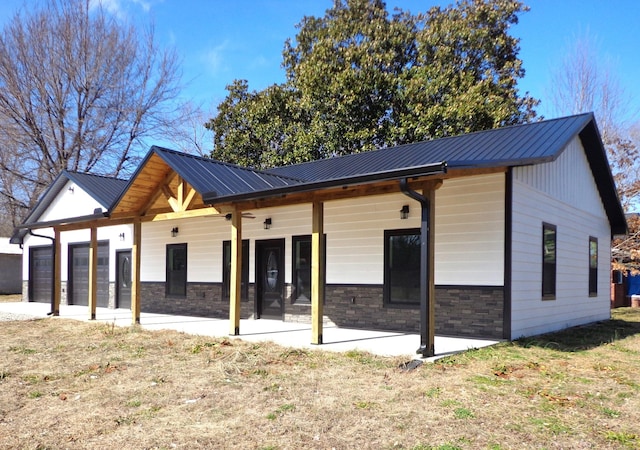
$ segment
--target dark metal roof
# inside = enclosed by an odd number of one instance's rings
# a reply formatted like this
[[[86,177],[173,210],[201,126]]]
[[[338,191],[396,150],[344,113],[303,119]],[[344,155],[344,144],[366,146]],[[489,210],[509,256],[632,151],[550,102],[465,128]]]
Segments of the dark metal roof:
[[[207,194],[214,197],[224,197],[228,196],[268,190],[299,183],[299,181],[288,177],[250,169],[235,165],[221,162],[216,160],[187,154],[160,147],[153,146],[150,152],[158,155],[179,175],[183,178],[201,195]]]
[[[396,169],[379,172],[360,173],[351,176],[335,177],[324,180],[300,181],[295,184],[271,189],[246,193],[234,194],[219,198],[215,195],[208,193],[202,196],[205,203],[226,202],[250,200],[283,195],[287,194],[307,192],[334,187],[368,183],[377,181],[396,180],[408,177],[414,177],[434,174],[439,173],[446,173],[447,167],[446,161],[412,167],[403,167]]]
[[[612,233],[623,234],[627,231],[626,221],[617,193],[605,151],[592,112],[567,117],[472,133],[464,135],[391,147],[384,149],[271,169],[269,173],[318,182],[361,175],[366,173],[390,171],[402,168],[426,166],[439,161],[446,161],[448,168],[455,169],[521,166],[555,161],[574,137],[579,136],[582,143],[612,228]]]
[[[128,184],[128,180],[124,180],[116,178],[85,173],[69,172],[64,172],[67,176],[67,178],[75,183],[80,187],[87,192],[94,198],[107,210],[111,207],[113,203],[117,200]]]
[[[109,209],[124,190],[127,185],[127,180],[91,174],[66,171],[62,171],[42,195],[23,223],[23,225],[32,224],[36,223],[66,184],[71,181],[92,196],[105,210]],[[15,230],[10,241],[15,244],[22,244],[23,238],[28,232],[28,227],[20,227]]]
[[[360,175],[366,173],[387,171],[402,168],[423,166],[445,160],[449,168],[500,167],[523,165],[552,161],[556,158],[573,137],[577,135],[592,119],[592,114],[583,114],[575,116],[478,132],[452,137],[415,143],[295,165],[273,168],[267,172],[297,178],[309,181],[316,181]]]
[[[626,232],[626,222],[593,114],[589,113],[468,134],[459,136],[392,147],[379,150],[259,171],[154,146],[150,150],[129,182],[91,175],[63,172],[46,192],[25,222],[38,218],[64,185],[67,178],[74,181],[110,210],[116,205],[152,156],[157,155],[200,194],[207,204],[255,199],[338,186],[427,175],[446,172],[447,168],[461,169],[520,166],[554,161],[574,137],[580,137],[612,229],[612,233],[621,234]]]
[[[300,181],[286,177],[254,170],[208,158],[188,154],[157,146],[152,146],[121,194],[111,205],[110,212],[115,208],[130,186],[140,174],[151,157],[156,154],[173,170],[198,192],[203,197],[208,196],[212,198],[225,197],[250,193],[257,191],[263,191],[295,184]]]

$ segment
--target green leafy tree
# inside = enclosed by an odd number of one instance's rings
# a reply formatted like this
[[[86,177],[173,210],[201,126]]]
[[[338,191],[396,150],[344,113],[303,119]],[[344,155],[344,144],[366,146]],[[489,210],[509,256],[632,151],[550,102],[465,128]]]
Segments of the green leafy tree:
[[[521,60],[517,57],[519,50],[519,40],[508,33],[510,27],[518,23],[518,14],[528,10],[522,3],[506,0],[466,0],[445,8],[435,7],[417,17],[420,24],[417,36],[417,58],[404,73],[403,101],[398,110],[398,125],[395,130],[396,141],[407,142],[442,137],[505,126],[528,121],[535,117],[534,107],[539,103],[528,95],[519,96],[516,82],[525,75]]]
[[[313,159],[314,155],[300,154],[298,149],[305,151],[312,146],[298,145],[293,141],[301,136],[300,128],[309,121],[300,116],[302,111],[298,106],[297,93],[289,89],[284,85],[273,85],[261,92],[249,91],[247,80],[236,80],[227,87],[229,94],[218,107],[218,114],[204,126],[214,131],[214,154],[217,159],[248,167],[265,168]]]
[[[402,73],[416,58],[415,25],[412,16],[399,14],[390,17],[383,2],[379,0],[337,1],[323,18],[305,17],[301,22],[295,45],[289,39],[285,44],[283,65],[286,70],[288,83],[299,93],[300,101],[298,106],[309,114],[309,126],[303,131],[306,135],[303,143],[315,147],[319,157],[360,152],[388,145],[394,119],[392,114],[398,93],[401,89]]]
[[[215,133],[212,157],[261,168],[359,152],[404,143],[496,127],[530,120],[535,117],[534,106],[538,103],[527,95],[519,96],[516,81],[525,74],[518,57],[518,40],[508,34],[509,27],[517,22],[519,13],[527,10],[522,3],[506,0],[462,0],[455,6],[431,9],[428,13],[415,15],[399,10],[390,15],[382,0],[337,0],[323,17],[303,17],[295,41],[286,40],[282,62],[288,79],[281,85],[274,85],[260,92],[249,92],[247,81],[236,81],[229,88],[229,95],[220,105],[217,115],[205,125]]]

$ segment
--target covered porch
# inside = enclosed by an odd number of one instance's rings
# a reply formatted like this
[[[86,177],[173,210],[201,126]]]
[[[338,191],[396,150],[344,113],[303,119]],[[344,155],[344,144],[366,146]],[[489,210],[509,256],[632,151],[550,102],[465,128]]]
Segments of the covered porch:
[[[433,260],[433,236],[434,193],[440,186],[446,170],[446,163],[436,163],[405,170],[377,173],[373,176],[353,176],[319,182],[308,182],[256,172],[155,147],[141,164],[121,196],[108,211],[97,210],[93,215],[27,225],[29,229],[50,227],[54,230],[53,285],[51,313],[58,316],[61,305],[61,234],[69,231],[90,229],[88,310],[85,314],[89,320],[97,320],[101,315],[97,307],[97,228],[121,224],[132,224],[133,238],[131,253],[131,304],[130,319],[133,324],[141,323],[141,263],[143,224],[149,222],[161,222],[189,219],[219,217],[228,222],[230,247],[230,278],[228,334],[234,336],[246,334],[240,327],[243,224],[243,215],[260,209],[304,204],[311,205],[311,213],[308,219],[311,226],[311,259],[310,326],[301,326],[301,330],[307,329],[307,336],[297,338],[312,345],[329,344],[324,335],[324,316],[323,311],[325,282],[324,204],[330,201],[392,193],[403,193],[417,203],[421,211],[420,314],[421,333],[413,336],[413,353],[417,350],[424,356],[435,356]]]
[[[407,333],[345,328],[324,325],[324,344],[320,346],[311,344],[309,340],[312,325],[265,319],[244,321],[239,335],[234,337],[245,341],[256,342],[271,342],[285,347],[311,349],[342,352],[351,351],[362,351],[382,356],[413,358],[419,337],[418,333]],[[141,312],[139,325],[146,330],[174,330],[200,336],[223,337],[228,335],[229,320],[199,317],[147,313]],[[450,337],[435,335],[436,356],[426,359],[433,360],[471,349],[475,349],[497,344],[497,340]],[[9,302],[0,304],[0,313],[16,315],[22,318],[30,317],[39,318],[49,317],[49,305],[42,303]],[[125,327],[131,325],[131,311],[127,309],[111,309],[98,307],[93,322]],[[59,318],[90,321],[86,306],[70,305],[60,305]]]

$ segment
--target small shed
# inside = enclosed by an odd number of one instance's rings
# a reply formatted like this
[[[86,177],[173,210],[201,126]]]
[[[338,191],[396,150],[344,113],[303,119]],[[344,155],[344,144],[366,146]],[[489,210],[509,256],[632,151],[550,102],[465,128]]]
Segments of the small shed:
[[[22,249],[17,245],[9,243],[9,238],[0,238],[0,295],[9,294],[17,294],[21,293],[22,287]]]

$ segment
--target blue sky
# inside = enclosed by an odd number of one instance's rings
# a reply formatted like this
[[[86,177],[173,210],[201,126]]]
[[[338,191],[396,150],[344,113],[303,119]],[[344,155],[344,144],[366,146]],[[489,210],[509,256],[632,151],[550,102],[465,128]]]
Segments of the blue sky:
[[[183,95],[209,107],[215,107],[226,95],[225,86],[235,79],[247,79],[251,89],[261,89],[284,80],[284,72],[280,67],[283,45],[286,38],[295,37],[297,24],[304,15],[322,16],[333,0],[103,0],[103,4],[114,14],[132,20],[153,20],[157,38],[162,45],[174,45],[182,59],[183,78],[188,84]],[[587,34],[596,42],[600,57],[609,60],[634,104],[640,97],[640,28],[637,24],[640,17],[640,2],[632,0],[530,0],[525,2],[532,9],[521,16],[520,23],[512,28],[512,34],[521,39],[520,57],[523,61],[527,76],[519,83],[520,89],[543,101],[538,111],[547,117],[552,117],[547,98],[551,72],[561,61],[572,41]],[[387,5],[389,10],[396,6],[412,12],[425,11],[432,5],[447,5],[453,1],[419,0],[388,0]],[[0,7],[0,25],[4,24],[20,6],[33,4],[36,0],[2,0]]]

